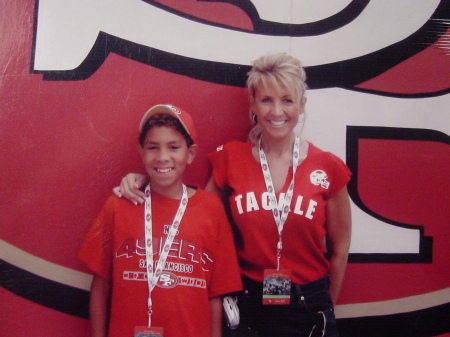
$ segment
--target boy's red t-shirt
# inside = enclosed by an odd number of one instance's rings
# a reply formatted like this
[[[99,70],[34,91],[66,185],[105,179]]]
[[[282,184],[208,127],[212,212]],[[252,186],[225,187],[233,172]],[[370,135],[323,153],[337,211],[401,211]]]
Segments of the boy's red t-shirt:
[[[152,326],[160,326],[164,328],[166,337],[191,336],[210,336],[210,322],[209,299],[218,296],[241,290],[241,283],[236,254],[229,223],[220,200],[210,193],[199,189],[189,200],[186,210],[168,256],[164,270],[152,294],[153,307]],[[95,273],[112,282],[112,291],[109,336],[114,337],[133,336],[134,326],[146,326],[148,322],[147,308],[148,288],[145,259],[144,231],[144,205],[136,206],[126,200],[111,196],[106,202],[87,235],[78,256]],[[159,258],[159,252],[167,235],[167,228],[171,225],[181,200],[167,198],[152,192],[153,235],[154,255],[155,263]]]

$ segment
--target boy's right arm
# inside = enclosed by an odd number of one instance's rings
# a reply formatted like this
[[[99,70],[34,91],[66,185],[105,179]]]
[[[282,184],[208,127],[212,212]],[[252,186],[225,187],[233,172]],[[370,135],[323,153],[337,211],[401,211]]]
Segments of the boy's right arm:
[[[141,188],[144,184],[148,182],[148,179],[146,175],[135,173],[130,173],[123,177],[120,185],[113,188],[113,192],[118,198],[124,197],[136,205],[144,203],[145,197],[145,193],[138,189]]]
[[[110,298],[111,283],[107,280],[96,274],[94,274],[93,280],[91,285],[90,296],[90,311],[91,333],[91,337],[106,337],[107,335],[108,324],[109,320]]]

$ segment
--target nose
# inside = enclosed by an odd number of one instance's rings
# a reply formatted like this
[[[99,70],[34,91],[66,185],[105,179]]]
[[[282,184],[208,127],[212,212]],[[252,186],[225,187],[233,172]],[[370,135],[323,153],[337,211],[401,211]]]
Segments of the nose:
[[[167,161],[169,158],[169,151],[167,149],[161,148],[158,152],[157,156],[157,160],[161,162]]]
[[[273,105],[272,114],[276,115],[280,115],[283,114],[283,106],[281,102],[275,101]]]

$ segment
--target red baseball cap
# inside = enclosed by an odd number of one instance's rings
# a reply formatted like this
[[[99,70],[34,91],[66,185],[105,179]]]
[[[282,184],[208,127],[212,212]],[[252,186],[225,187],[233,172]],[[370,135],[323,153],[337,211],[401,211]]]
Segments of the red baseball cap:
[[[154,106],[147,111],[141,120],[139,127],[139,131],[141,132],[143,127],[151,117],[155,114],[159,113],[163,113],[168,114],[178,119],[183,127],[191,138],[195,144],[196,142],[196,131],[192,117],[185,111],[173,105],[169,104],[160,104]]]

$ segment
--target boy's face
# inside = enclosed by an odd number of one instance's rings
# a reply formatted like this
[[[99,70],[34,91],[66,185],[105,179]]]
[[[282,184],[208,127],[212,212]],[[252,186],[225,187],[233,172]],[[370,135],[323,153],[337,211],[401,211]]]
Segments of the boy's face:
[[[153,126],[147,133],[144,143],[144,146],[140,148],[141,156],[147,172],[149,176],[152,190],[167,197],[180,199],[182,191],[182,178],[186,165],[192,163],[197,151],[197,145],[195,144],[188,148],[186,141],[182,134],[172,127],[164,126]]]

